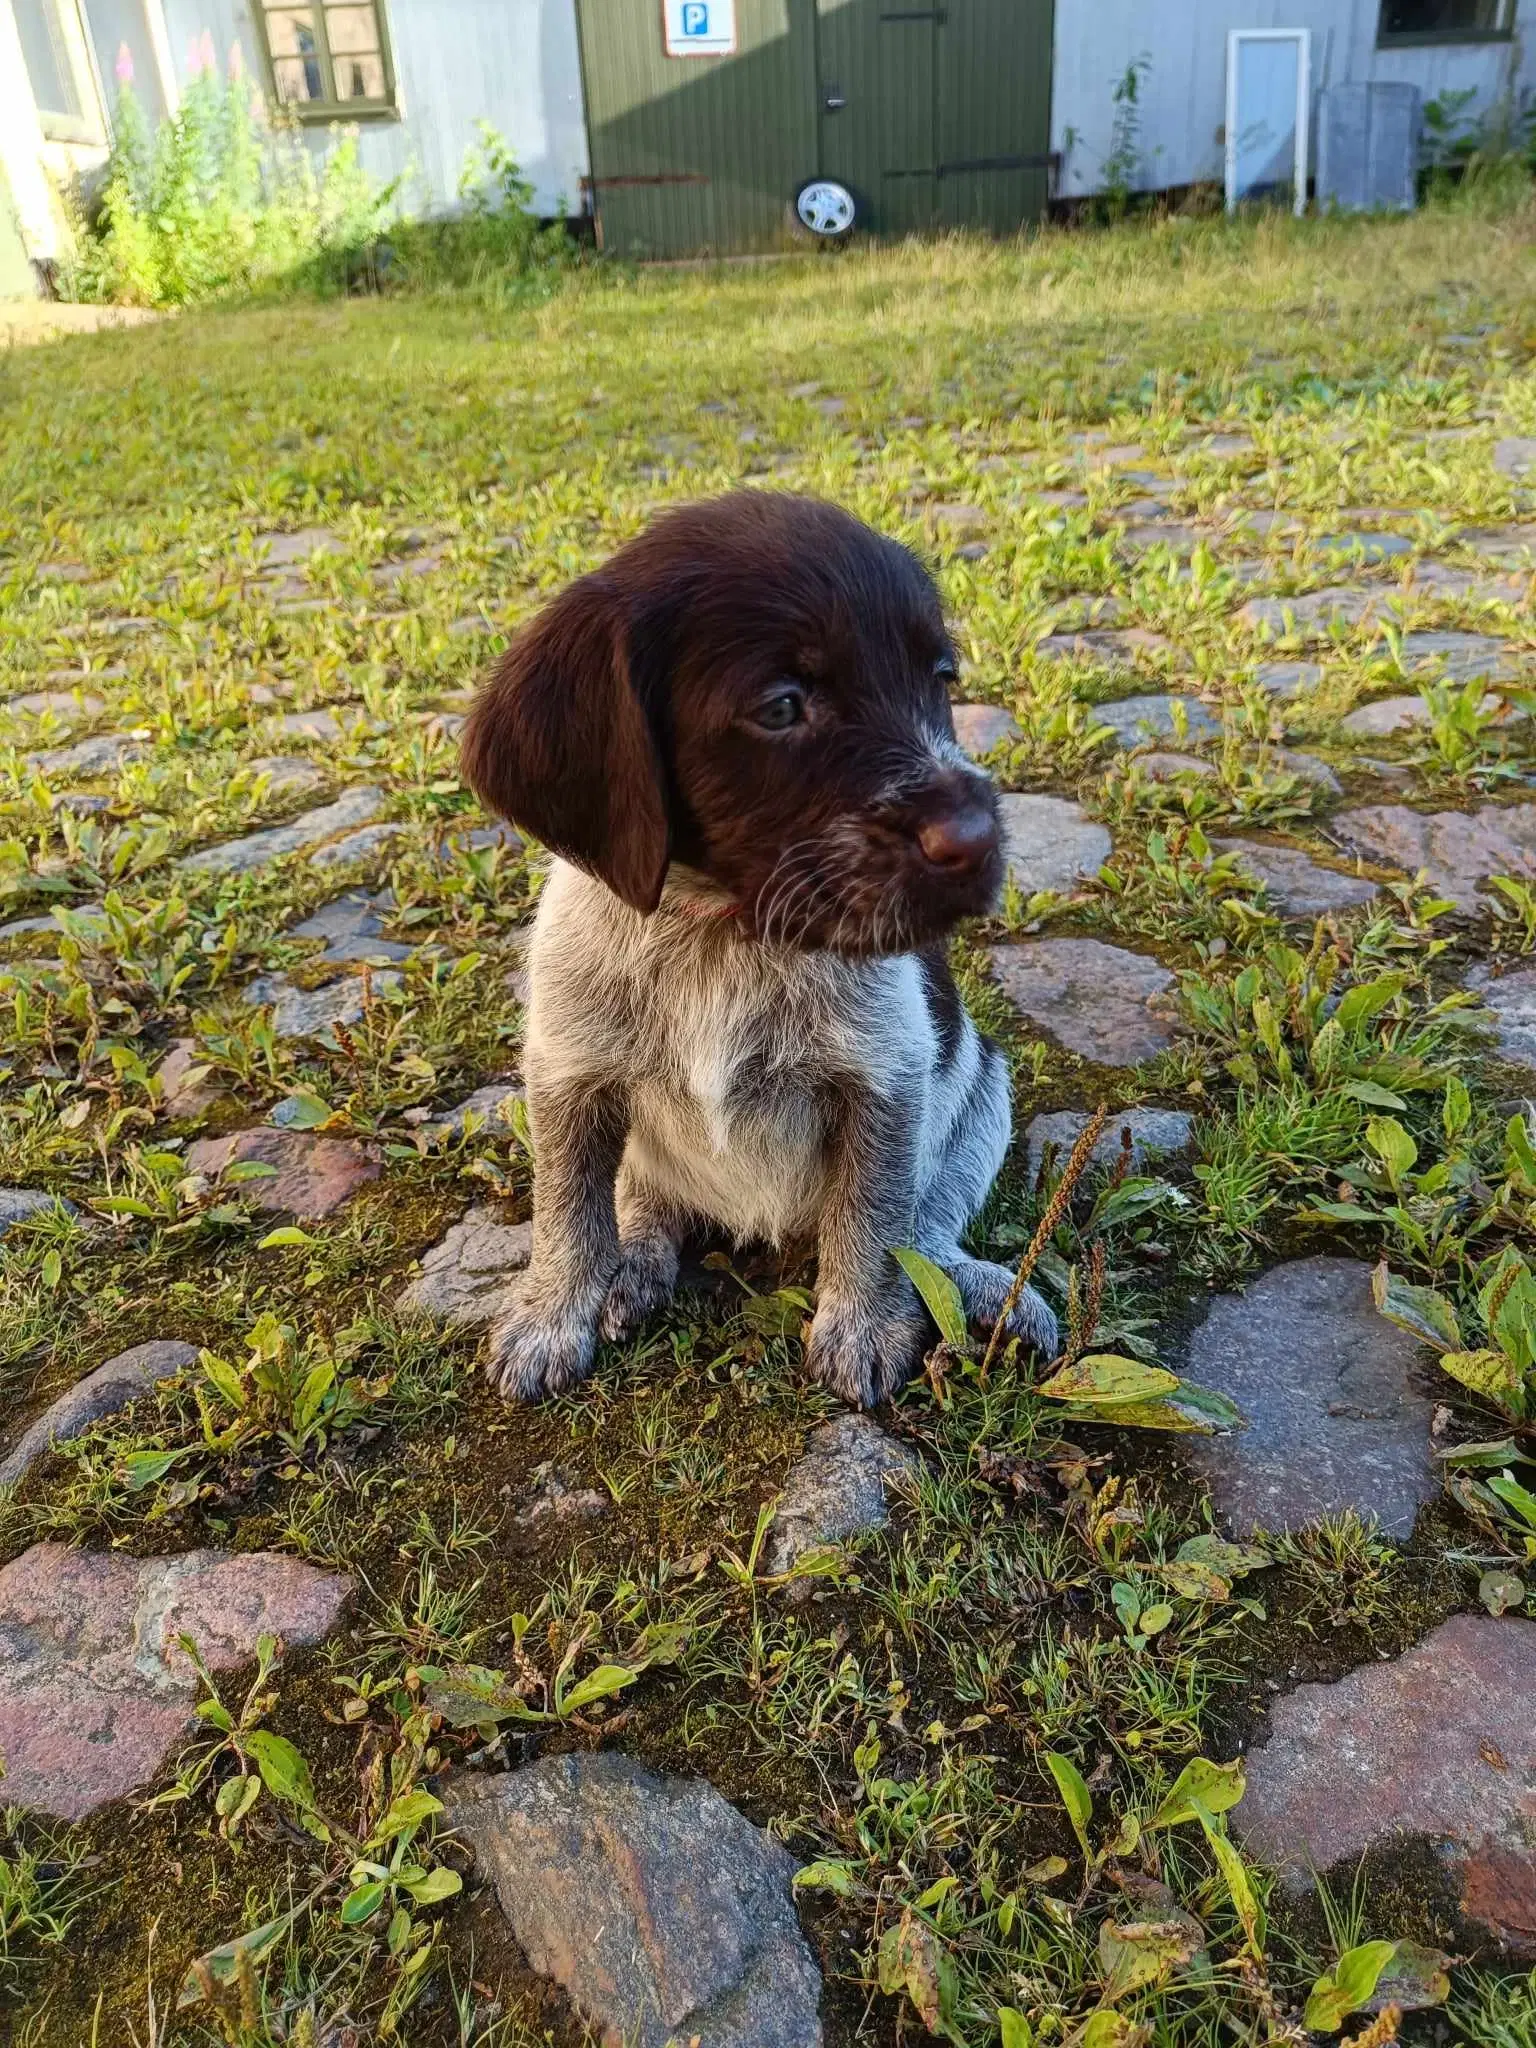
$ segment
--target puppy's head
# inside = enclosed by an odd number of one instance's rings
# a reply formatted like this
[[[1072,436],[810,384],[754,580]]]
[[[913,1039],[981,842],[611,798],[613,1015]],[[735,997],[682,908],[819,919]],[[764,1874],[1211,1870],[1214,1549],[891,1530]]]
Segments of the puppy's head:
[[[486,804],[601,880],[640,912],[654,911],[673,861],[704,875],[728,898],[746,929],[765,942],[854,953],[910,951],[992,906],[1002,881],[1000,834],[993,786],[956,745],[949,703],[955,663],[932,582],[907,551],[828,503],[745,491],[673,512],[559,597],[518,636],[471,712],[463,742],[464,777]]]

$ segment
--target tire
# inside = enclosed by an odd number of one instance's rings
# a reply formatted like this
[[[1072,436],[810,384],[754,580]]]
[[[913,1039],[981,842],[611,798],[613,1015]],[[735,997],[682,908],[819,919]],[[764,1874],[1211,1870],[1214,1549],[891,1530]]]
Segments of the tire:
[[[856,223],[858,209],[853,195],[847,187],[834,180],[817,178],[806,182],[796,192],[792,208],[796,223],[803,233],[820,242],[839,242],[848,238]]]

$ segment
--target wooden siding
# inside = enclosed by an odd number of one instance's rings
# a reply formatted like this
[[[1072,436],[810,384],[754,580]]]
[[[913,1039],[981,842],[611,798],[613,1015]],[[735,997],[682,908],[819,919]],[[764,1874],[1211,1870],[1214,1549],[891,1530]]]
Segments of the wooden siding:
[[[1226,36],[1231,29],[1308,28],[1312,31],[1313,93],[1328,84],[1385,81],[1414,83],[1426,100],[1446,91],[1472,90],[1481,106],[1490,104],[1506,89],[1514,69],[1516,92],[1536,90],[1536,0],[1519,0],[1516,40],[1376,49],[1380,0],[1156,0],[1058,0],[1055,42],[1052,143],[1064,156],[1061,190],[1070,196],[1098,190],[1111,148],[1114,86],[1132,61],[1145,54],[1151,61],[1142,85],[1139,189],[1154,190],[1222,178]]]

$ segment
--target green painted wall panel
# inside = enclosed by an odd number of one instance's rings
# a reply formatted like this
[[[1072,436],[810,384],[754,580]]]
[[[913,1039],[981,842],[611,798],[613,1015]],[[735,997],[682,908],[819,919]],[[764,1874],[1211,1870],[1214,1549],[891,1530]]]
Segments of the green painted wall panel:
[[[772,248],[788,240],[791,202],[799,185],[816,174],[814,38],[808,17],[812,0],[737,0],[737,54],[718,58],[668,58],[663,51],[661,0],[580,0],[580,34],[596,199],[604,247],[623,254],[666,256]]]

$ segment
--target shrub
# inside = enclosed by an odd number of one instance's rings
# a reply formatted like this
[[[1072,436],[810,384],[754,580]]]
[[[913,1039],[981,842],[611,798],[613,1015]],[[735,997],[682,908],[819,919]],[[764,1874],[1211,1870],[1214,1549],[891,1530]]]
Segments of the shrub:
[[[543,227],[527,209],[533,193],[502,137],[485,121],[466,156],[458,187],[459,214],[445,220],[393,220],[383,241],[384,223],[396,209],[398,185],[378,186],[363,167],[354,137],[337,130],[323,158],[314,156],[290,114],[271,117],[233,52],[228,78],[220,79],[205,35],[202,68],[188,86],[175,114],[152,127],[136,94],[126,49],[119,58],[113,146],[92,215],[78,223],[77,253],[63,278],[68,295],[79,299],[158,307],[190,305],[225,296],[275,290],[326,293],[349,289],[481,289],[554,269],[574,253],[562,227]]]
[[[125,51],[119,60],[113,143],[93,218],[82,224],[76,257],[65,280],[74,297],[152,306],[186,305],[258,287],[327,269],[344,278],[346,256],[375,236],[394,189],[378,189],[362,169],[352,137],[339,138],[317,165],[292,122],[269,123],[262,101],[233,55],[228,79],[219,78],[205,37],[205,66],[187,86],[177,111],[152,129],[134,89]]]

